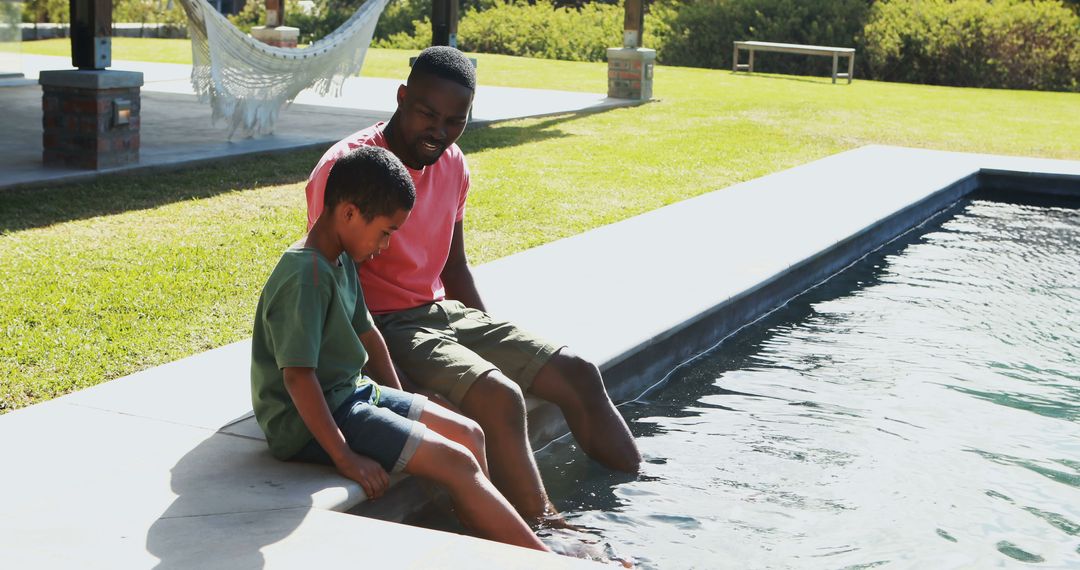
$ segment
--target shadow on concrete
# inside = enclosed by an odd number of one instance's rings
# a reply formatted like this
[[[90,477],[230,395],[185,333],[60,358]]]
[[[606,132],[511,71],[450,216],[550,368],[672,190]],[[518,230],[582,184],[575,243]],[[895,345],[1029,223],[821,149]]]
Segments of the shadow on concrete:
[[[297,478],[293,472],[298,467],[271,459],[264,442],[217,432],[189,451],[170,470],[170,487],[176,498],[146,532],[145,550],[160,560],[154,568],[162,569],[215,568],[263,568],[267,563],[262,549],[289,536],[301,525],[313,504],[312,495],[326,485],[320,485],[319,477]]]
[[[152,208],[172,203],[272,185],[303,183],[322,152],[314,149],[253,157],[234,158],[219,163],[195,167],[178,165],[176,170],[158,170],[153,172],[108,174],[89,182],[75,183],[66,182],[46,187],[14,188],[0,192],[0,234],[53,225],[59,223]]]

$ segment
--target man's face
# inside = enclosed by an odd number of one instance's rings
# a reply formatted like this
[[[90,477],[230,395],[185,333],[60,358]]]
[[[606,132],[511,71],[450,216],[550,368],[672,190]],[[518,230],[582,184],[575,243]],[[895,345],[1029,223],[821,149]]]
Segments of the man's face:
[[[436,162],[446,148],[455,143],[465,129],[473,98],[473,91],[455,82],[437,77],[422,75],[412,79],[408,86],[400,86],[398,92],[398,109],[394,126],[395,145],[392,149],[405,164],[414,169],[419,169]]]
[[[409,215],[409,210],[398,210],[393,216],[377,216],[368,222],[357,207],[353,204],[343,202],[338,206],[344,209],[341,213],[344,230],[341,238],[345,250],[357,264],[372,259],[380,252],[389,246],[391,237],[405,222]]]

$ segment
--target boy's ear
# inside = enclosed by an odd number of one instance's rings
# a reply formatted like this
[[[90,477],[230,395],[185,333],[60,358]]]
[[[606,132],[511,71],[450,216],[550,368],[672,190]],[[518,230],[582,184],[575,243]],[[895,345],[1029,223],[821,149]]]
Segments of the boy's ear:
[[[356,205],[346,201],[344,201],[338,206],[342,208],[340,214],[345,222],[353,222],[356,218],[360,218],[366,221],[361,210]]]

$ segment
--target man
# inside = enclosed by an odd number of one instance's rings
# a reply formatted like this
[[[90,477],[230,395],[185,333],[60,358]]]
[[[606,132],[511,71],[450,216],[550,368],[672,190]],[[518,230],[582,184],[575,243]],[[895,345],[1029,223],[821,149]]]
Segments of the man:
[[[369,307],[397,365],[413,383],[443,396],[480,425],[487,436],[487,447],[493,482],[527,520],[541,521],[553,512],[529,446],[524,392],[558,405],[583,451],[609,468],[635,472],[642,460],[628,428],[607,395],[598,368],[561,346],[550,344],[510,324],[487,315],[467,263],[462,226],[470,176],[462,153],[455,143],[465,129],[475,90],[475,74],[470,61],[454,48],[434,47],[424,50],[414,64],[406,85],[398,87],[398,108],[390,120],[353,134],[329,149],[311,174],[307,188],[309,227],[320,216],[326,178],[336,159],[357,146],[374,145],[389,149],[407,166],[415,184],[417,197],[410,221],[395,234],[395,240],[381,255],[361,266],[359,276]]]

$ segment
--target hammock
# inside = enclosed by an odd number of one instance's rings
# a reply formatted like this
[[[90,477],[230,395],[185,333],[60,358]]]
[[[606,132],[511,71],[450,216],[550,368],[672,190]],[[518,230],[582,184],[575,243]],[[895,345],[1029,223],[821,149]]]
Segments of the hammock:
[[[279,111],[290,103],[304,89],[312,87],[321,95],[340,96],[342,85],[346,77],[356,74],[361,68],[379,16],[389,0],[367,0],[348,20],[332,33],[304,48],[279,48],[262,43],[239,30],[205,0],[179,0],[188,16],[193,55],[192,85],[200,101],[212,103],[212,121],[226,120],[230,128],[230,139],[238,130],[245,136],[271,133]]]

